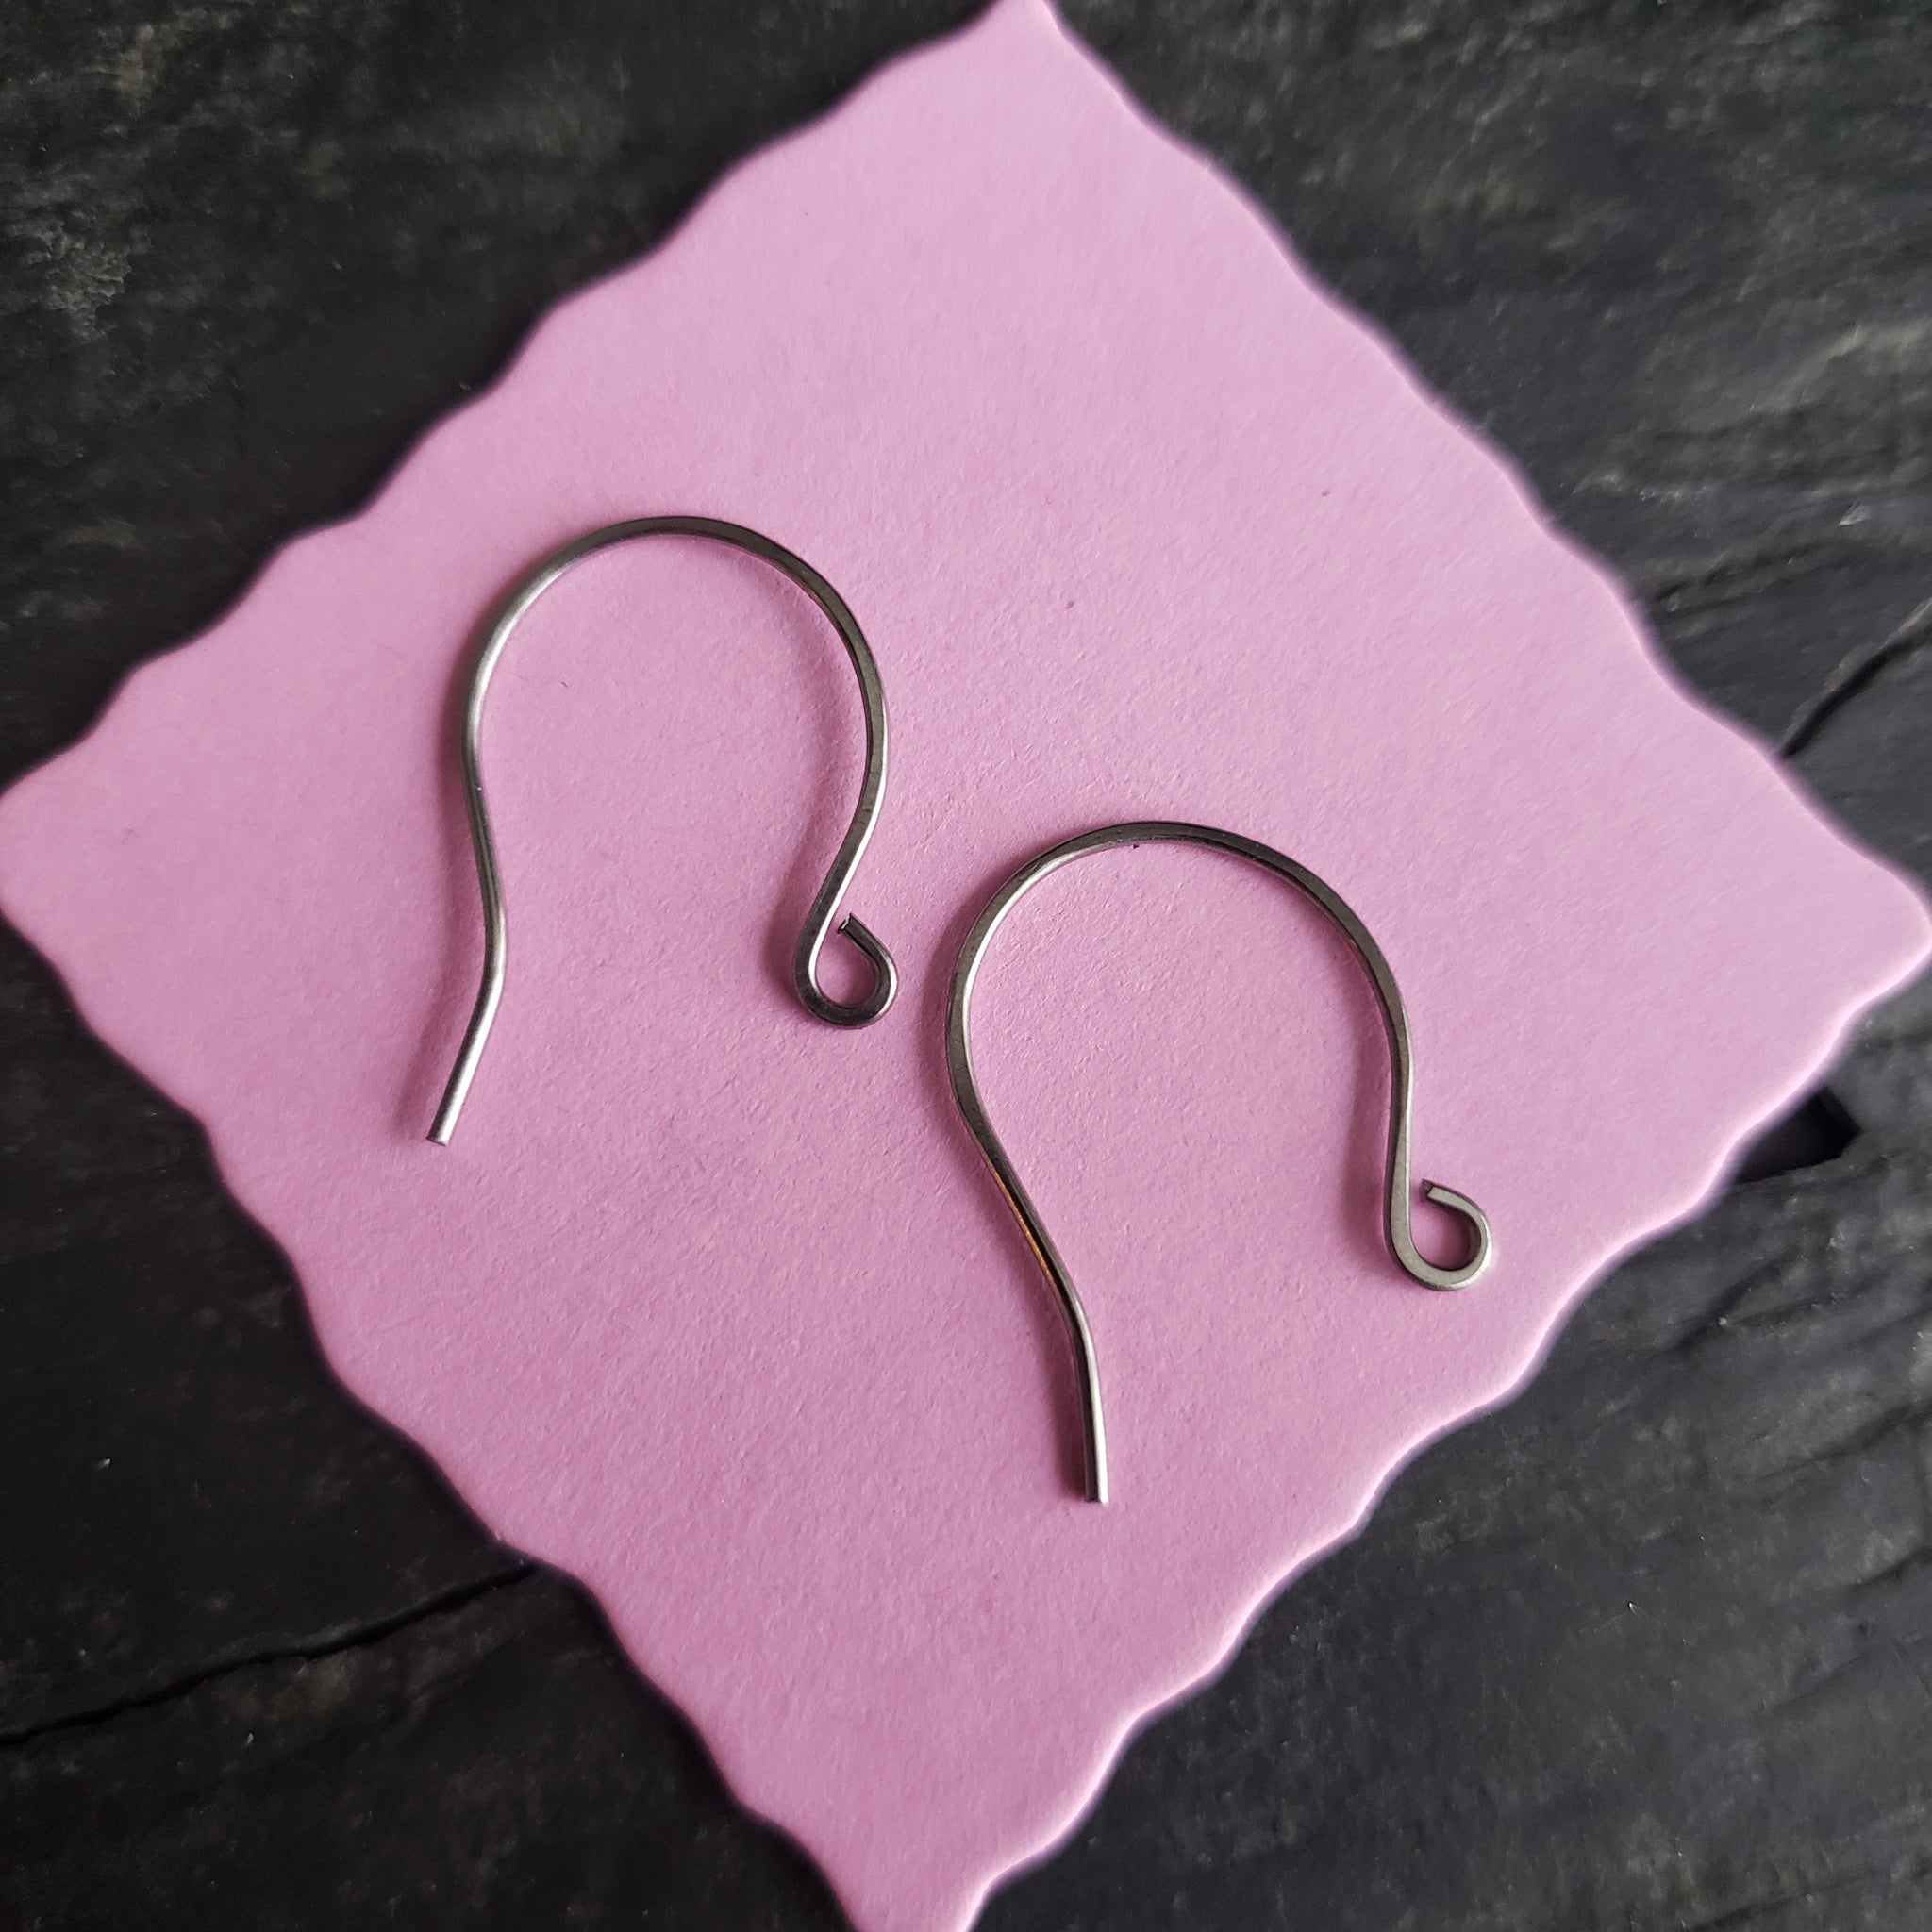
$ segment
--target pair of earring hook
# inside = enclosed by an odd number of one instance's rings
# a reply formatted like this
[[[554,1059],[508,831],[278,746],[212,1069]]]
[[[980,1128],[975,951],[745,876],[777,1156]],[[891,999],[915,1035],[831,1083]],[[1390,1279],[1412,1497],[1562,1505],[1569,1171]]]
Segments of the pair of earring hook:
[[[858,919],[838,912],[881,810],[887,763],[887,713],[877,665],[858,621],[837,591],[803,558],[747,526],[701,516],[675,515],[623,521],[590,531],[549,554],[519,579],[499,606],[474,663],[461,719],[460,751],[466,801],[484,913],[485,959],[475,1007],[428,1138],[449,1143],[493,1024],[507,976],[508,924],[501,876],[482,777],[480,743],[485,701],[491,676],[514,631],[535,603],[578,560],[613,545],[655,536],[692,537],[724,543],[773,565],[808,593],[838,632],[859,683],[867,750],[858,799],[848,830],[808,912],[792,956],[793,989],[805,1009],[824,1024],[847,1028],[868,1025],[889,1010],[897,991],[897,970],[890,952]],[[973,1058],[972,999],[989,945],[1021,899],[1053,873],[1095,851],[1151,843],[1188,843],[1249,860],[1301,891],[1343,932],[1374,987],[1390,1049],[1391,1092],[1382,1224],[1392,1257],[1412,1280],[1436,1291],[1459,1291],[1486,1272],[1494,1252],[1488,1219],[1472,1198],[1426,1180],[1420,1192],[1464,1223],[1470,1236],[1468,1257],[1456,1268],[1442,1268],[1423,1257],[1413,1239],[1410,1148],[1415,1060],[1407,1014],[1393,973],[1362,920],[1322,877],[1272,846],[1233,832],[1178,821],[1138,821],[1105,826],[1064,841],[1026,860],[991,896],[965,939],[951,983],[946,1037],[949,1074],[959,1110],[1055,1291],[1074,1357],[1081,1403],[1086,1496],[1095,1503],[1108,1500],[1108,1468],[1098,1357],[1084,1305],[1064,1261],[987,1114]],[[860,1000],[841,1003],[825,993],[817,977],[824,945],[834,929],[850,939],[871,964],[874,983]]]

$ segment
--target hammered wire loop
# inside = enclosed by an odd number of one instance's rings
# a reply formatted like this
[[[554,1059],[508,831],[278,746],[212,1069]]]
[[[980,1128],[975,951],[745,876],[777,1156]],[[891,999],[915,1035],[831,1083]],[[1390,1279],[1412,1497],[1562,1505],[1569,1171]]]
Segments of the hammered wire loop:
[[[1392,1257],[1411,1278],[1432,1290],[1457,1291],[1476,1280],[1489,1268],[1493,1251],[1489,1222],[1476,1203],[1454,1190],[1424,1181],[1422,1194],[1465,1222],[1472,1237],[1471,1252],[1460,1267],[1442,1269],[1423,1257],[1412,1239],[1409,1143],[1413,1084],[1413,1055],[1406,1010],[1389,964],[1366,927],[1345,902],[1319,876],[1270,846],[1231,832],[1182,822],[1152,821],[1114,824],[1069,839],[1028,860],[993,894],[962,944],[952,982],[947,1029],[948,1065],[958,1106],[1056,1293],[1074,1354],[1082,1410],[1086,1496],[1097,1504],[1108,1500],[1108,1458],[1097,1353],[1084,1307],[1067,1268],[987,1115],[972,1057],[971,1009],[974,986],[989,944],[1020,900],[1047,875],[1085,855],[1119,846],[1176,841],[1208,847],[1249,860],[1286,880],[1309,897],[1348,938],[1375,987],[1391,1049],[1391,1081],[1384,1224]]]
[[[485,699],[495,666],[522,619],[548,588],[582,558],[616,544],[655,536],[699,538],[724,543],[769,563],[807,592],[838,631],[858,679],[864,711],[866,756],[858,800],[844,839],[807,914],[791,962],[794,991],[808,1012],[831,1026],[858,1027],[872,1024],[891,1007],[897,989],[897,968],[884,945],[854,915],[838,920],[840,906],[874,828],[886,779],[888,741],[886,704],[876,664],[858,621],[837,591],[811,566],[784,547],[746,526],[706,517],[671,515],[622,521],[590,531],[557,549],[525,573],[502,601],[474,664],[462,715],[460,742],[465,795],[484,913],[485,958],[475,1007],[428,1137],[439,1145],[449,1143],[491,1029],[507,975],[507,923],[501,876],[481,774],[480,739]],[[825,993],[817,977],[822,950],[834,928],[849,939],[870,962],[874,979],[865,996],[849,1004]]]

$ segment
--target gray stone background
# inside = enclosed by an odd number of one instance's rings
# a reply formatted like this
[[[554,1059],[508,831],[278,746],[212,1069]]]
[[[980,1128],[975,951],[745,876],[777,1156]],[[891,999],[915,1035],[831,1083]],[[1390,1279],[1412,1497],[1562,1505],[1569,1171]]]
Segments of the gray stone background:
[[[1622,1268],[1570,1327],[1530,1393],[1414,1463],[1363,1537],[1280,1600],[1220,1685],[1147,1730],[1074,1842],[994,1898],[988,1932],[1117,1927],[1399,1932],[1932,1926],[1932,1588],[1927,1506],[1932,1334],[1932,991],[1896,1001],[1709,1216]],[[686,1728],[628,1671],[580,1593],[483,1535],[416,1453],[347,1400],[321,1365],[286,1263],[216,1185],[200,1131],[85,1034],[46,966],[0,928],[0,1923],[35,1932],[192,1927],[836,1927],[841,1915],[797,1853],[733,1807]],[[1932,869],[1932,15],[1906,0],[1077,0],[1069,17],[1155,113],[1211,152],[1456,405],[1517,457],[1559,519],[1624,574],[1686,678],[1774,740],[1864,838],[1924,877]],[[8,0],[0,29],[0,783],[75,739],[133,663],[206,625],[287,536],[356,508],[422,427],[492,374],[554,298],[652,245],[736,157],[834,103],[884,58],[972,16],[962,0],[556,1]]]

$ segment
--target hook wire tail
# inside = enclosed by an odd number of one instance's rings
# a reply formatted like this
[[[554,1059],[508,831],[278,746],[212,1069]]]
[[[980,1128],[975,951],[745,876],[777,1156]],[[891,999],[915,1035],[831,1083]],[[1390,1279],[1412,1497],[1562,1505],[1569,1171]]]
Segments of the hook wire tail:
[[[891,954],[861,923],[849,916],[840,926],[871,964],[874,984],[861,999],[842,1004],[824,992],[817,978],[819,957],[876,823],[884,793],[888,750],[887,711],[878,669],[863,632],[844,599],[812,566],[778,543],[747,526],[702,516],[670,515],[612,523],[576,537],[532,566],[502,598],[475,657],[463,707],[459,745],[470,826],[484,915],[485,952],[478,994],[428,1137],[436,1144],[449,1145],[493,1025],[507,976],[508,933],[503,890],[482,775],[480,744],[485,701],[491,676],[515,629],[542,593],[582,558],[620,543],[655,536],[699,537],[762,559],[805,591],[838,631],[850,659],[860,691],[866,736],[865,761],[858,801],[849,827],[808,913],[794,955],[793,982],[802,1005],[821,1022],[845,1027],[864,1026],[883,1015],[895,996],[899,977]]]
[[[1010,881],[984,909],[963,945],[952,979],[947,1025],[947,1058],[952,1087],[960,1113],[1054,1291],[1074,1359],[1081,1411],[1084,1493],[1090,1503],[1107,1504],[1109,1488],[1105,1420],[1097,1353],[1084,1306],[1070,1273],[989,1118],[980,1090],[972,1052],[972,992],[988,943],[1030,881],[1023,874]]]
[[[1424,1196],[1462,1218],[1473,1231],[1473,1253],[1458,1269],[1439,1269],[1415,1248],[1410,1223],[1408,1142],[1413,1084],[1413,1056],[1405,1007],[1389,963],[1359,917],[1321,877],[1274,848],[1237,834],[1185,822],[1149,821],[1114,824],[1071,838],[1028,860],[995,891],[963,942],[951,984],[947,1035],[949,1073],[959,1110],[1056,1293],[1073,1347],[1081,1397],[1088,1500],[1107,1502],[1108,1479],[1097,1357],[1085,1310],[1073,1280],[987,1114],[972,1054],[971,1006],[979,969],[994,935],[1020,899],[1048,875],[1086,854],[1120,846],[1170,842],[1196,844],[1244,858],[1288,881],[1308,896],[1347,937],[1375,987],[1390,1045],[1391,1076],[1385,1226],[1394,1259],[1412,1278],[1431,1288],[1450,1290],[1468,1286],[1488,1269],[1494,1250],[1487,1217],[1472,1199],[1453,1190],[1424,1183]]]

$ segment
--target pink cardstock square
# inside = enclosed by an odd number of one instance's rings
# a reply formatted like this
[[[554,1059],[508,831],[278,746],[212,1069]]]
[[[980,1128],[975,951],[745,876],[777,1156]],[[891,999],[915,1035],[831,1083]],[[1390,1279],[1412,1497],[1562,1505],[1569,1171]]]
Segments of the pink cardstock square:
[[[831,118],[736,171],[658,255],[561,306],[494,391],[434,429],[361,516],[292,543],[208,636],[135,674],[92,735],[0,801],[0,907],[58,967],[96,1031],[206,1123],[227,1183],[293,1257],[331,1362],[353,1391],[425,1446],[494,1531],[589,1583],[636,1663],[691,1717],[736,1792],[810,1851],[864,1932],[959,1932],[993,1883],[1070,1829],[1134,1726],[1219,1668],[1263,1601],[1354,1527],[1417,1447],[1522,1385],[1566,1311],[1620,1254],[1707,1200],[1742,1140],[1817,1077],[1855,1016],[1924,959],[1929,924],[1914,891],[1835,832],[1759,744],[1690,698],[1656,658],[1620,591],[1543,523],[1520,480],[1307,278],[1240,193],[1139,114],[1038,0],[1005,0],[972,30],[888,70]],[[1076,1394],[1055,1305],[953,1108],[942,1036],[952,958],[979,904],[1024,857],[1077,830],[1135,816],[1200,819],[1279,845],[1339,888],[1387,952],[1414,1025],[1417,1166],[1486,1206],[1499,1258],[1465,1294],[1430,1294],[1394,1268],[1377,1234],[1387,1051],[1368,984],[1332,927],[1280,882],[1196,849],[1118,851],[1057,875],[1017,911],[989,962],[976,1019],[988,1103],[1088,1299],[1110,1399],[1114,1502],[1079,1499]],[[508,996],[454,1146],[423,1138],[476,984],[481,934],[451,728],[478,620],[537,556],[594,524],[675,510],[749,523],[804,555],[849,598],[878,653],[894,731],[885,812],[848,904],[898,955],[906,990],[883,1023],[851,1034],[811,1021],[790,994],[790,946],[853,803],[862,741],[848,666],[808,600],[759,563],[693,542],[630,546],[581,565],[532,612],[498,674],[485,740],[513,930]]]

